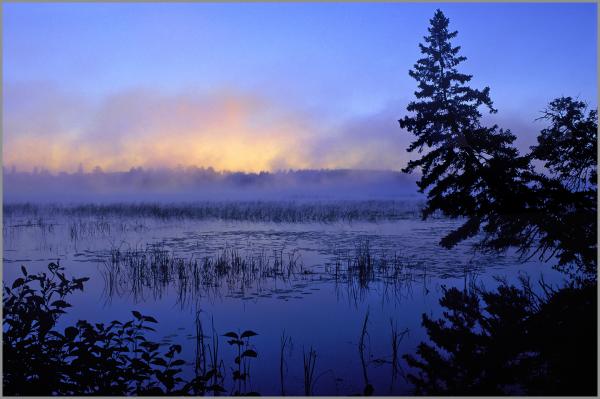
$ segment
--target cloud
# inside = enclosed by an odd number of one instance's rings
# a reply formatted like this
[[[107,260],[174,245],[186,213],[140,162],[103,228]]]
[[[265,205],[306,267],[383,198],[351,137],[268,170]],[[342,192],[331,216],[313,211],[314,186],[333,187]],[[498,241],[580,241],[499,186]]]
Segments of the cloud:
[[[400,129],[397,121],[401,115],[406,105],[398,102],[392,102],[378,112],[371,115],[348,119],[344,121],[334,128],[332,135],[316,142],[311,154],[315,163],[322,162],[326,167],[334,168],[340,165],[351,168],[366,169],[384,169],[399,170],[406,166],[407,160],[414,156],[407,153],[406,149],[414,137]]]
[[[18,170],[29,170],[37,166],[55,172],[76,170],[80,164],[88,171],[97,166],[106,171],[124,171],[133,167],[156,168],[184,166],[212,167],[218,170],[254,172],[290,169],[327,168],[400,169],[406,162],[405,149],[411,138],[399,129],[396,121],[402,108],[394,103],[374,115],[330,123],[331,119],[313,111],[309,112],[290,102],[266,97],[256,93],[222,90],[202,94],[191,90],[173,94],[142,88],[119,92],[97,101],[42,83],[8,85],[5,89],[3,165],[16,166]]]

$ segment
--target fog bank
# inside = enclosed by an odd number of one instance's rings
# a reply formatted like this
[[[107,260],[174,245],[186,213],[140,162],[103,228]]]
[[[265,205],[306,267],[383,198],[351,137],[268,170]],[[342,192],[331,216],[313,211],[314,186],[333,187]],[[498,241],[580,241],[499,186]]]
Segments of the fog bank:
[[[420,198],[417,192],[416,177],[399,172],[339,169],[335,170],[307,170],[252,173],[230,172],[217,172],[210,168],[190,168],[145,170],[133,167],[130,171],[105,173],[99,170],[89,173],[65,173],[53,174],[47,171],[32,173],[3,170],[3,198],[5,203],[29,202],[40,203],[58,202],[67,203],[94,202],[183,202],[206,201],[291,200],[362,200]]]

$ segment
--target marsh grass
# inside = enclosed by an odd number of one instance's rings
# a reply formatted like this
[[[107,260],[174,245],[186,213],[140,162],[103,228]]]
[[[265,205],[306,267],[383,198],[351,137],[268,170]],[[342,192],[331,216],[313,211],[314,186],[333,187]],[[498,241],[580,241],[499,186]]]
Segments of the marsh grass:
[[[92,238],[108,236],[111,234],[111,223],[104,219],[96,220],[91,220],[77,219],[77,220],[69,222],[69,236],[72,241],[76,241],[85,238]]]
[[[390,319],[391,333],[391,343],[392,353],[391,357],[392,375],[390,390],[391,391],[394,383],[398,375],[400,375],[406,380],[407,380],[403,370],[400,364],[399,351],[399,346],[405,335],[409,334],[409,329],[407,328],[402,331],[399,331],[397,323]]]
[[[377,251],[373,249],[368,239],[359,239],[355,244],[355,251],[349,254],[337,250],[333,263],[326,265],[325,271],[332,279],[335,285],[336,292],[344,291],[347,295],[348,300],[353,302],[356,306],[374,289],[378,289],[382,302],[391,300],[398,302],[412,293],[412,284],[418,281],[417,277],[424,271],[415,264],[410,263],[396,252],[391,254],[383,250]]]
[[[365,387],[363,393],[366,396],[370,396],[373,392],[373,387],[369,381],[367,369],[367,363],[365,359],[365,348],[366,350],[365,338],[368,337],[368,331],[367,331],[369,316],[369,309],[367,309],[363,323],[359,341],[358,345],[358,349],[362,368]]]
[[[311,346],[307,354],[303,348],[303,364],[304,386],[304,392],[305,396],[312,396],[314,387],[314,375],[317,357],[317,352]]]
[[[280,368],[279,366],[280,374],[281,392],[281,396],[285,396],[285,390],[284,386],[285,376],[285,371],[287,368],[287,362],[285,362],[285,352],[286,348],[290,346],[292,342],[291,337],[287,336],[284,329],[281,336],[280,345]]]
[[[296,250],[283,255],[283,250],[273,252],[273,256],[268,256],[264,250],[255,254],[251,253],[243,254],[235,248],[224,248],[214,256],[183,258],[177,256],[172,252],[159,245],[149,245],[140,249],[122,249],[114,248],[110,251],[110,257],[103,263],[101,271],[105,284],[104,294],[107,299],[117,295],[131,294],[136,301],[143,300],[146,292],[150,291],[156,298],[160,298],[170,288],[175,288],[179,304],[184,305],[194,298],[220,294],[220,288],[225,287],[230,292],[243,290],[262,280],[280,280],[286,282],[302,269],[302,262]]]
[[[374,288],[381,290],[382,300],[400,297],[408,291],[418,271],[396,254],[374,253],[368,241],[357,241],[356,251],[345,258],[338,254],[333,265],[327,265],[320,271],[317,267],[305,268],[299,250],[273,249],[271,253],[264,249],[243,252],[235,248],[225,247],[213,255],[181,257],[158,243],[140,248],[113,248],[99,267],[104,280],[104,297],[107,302],[116,297],[131,296],[135,302],[144,301],[149,294],[157,300],[174,291],[179,305],[183,307],[193,304],[201,297],[219,298],[225,295],[253,295],[275,286],[278,281],[290,286],[295,281],[306,278],[333,282],[336,290],[345,289],[348,297],[357,304]]]
[[[419,204],[413,201],[370,200],[368,201],[320,201],[306,202],[284,201],[218,201],[186,203],[114,203],[96,204],[92,203],[75,205],[16,203],[3,205],[4,216],[9,218],[24,215],[55,217],[59,216],[105,218],[109,217],[126,218],[150,218],[166,220],[172,219],[179,220],[229,220],[259,222],[284,222],[291,223],[353,221],[368,221],[399,220],[418,217],[419,211]]]

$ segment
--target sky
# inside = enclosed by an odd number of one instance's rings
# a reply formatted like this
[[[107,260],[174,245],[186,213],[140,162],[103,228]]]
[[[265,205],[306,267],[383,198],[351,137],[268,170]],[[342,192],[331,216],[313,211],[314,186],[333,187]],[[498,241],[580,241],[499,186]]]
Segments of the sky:
[[[193,166],[249,172],[313,168],[401,169],[412,156],[404,151],[413,138],[398,126],[397,120],[406,114],[406,105],[413,99],[416,83],[407,73],[420,56],[419,47],[436,7],[450,17],[450,27],[460,32],[454,41],[468,59],[459,69],[473,75],[472,87],[489,86],[498,115],[486,116],[486,121],[514,131],[524,152],[545,125],[536,119],[549,101],[564,94],[576,97],[597,107],[597,5],[593,3],[487,3],[392,3],[306,4],[110,3],[7,3],[3,5],[3,165],[26,171],[38,167],[55,172],[100,167],[106,171],[121,171],[140,166],[146,168]]]

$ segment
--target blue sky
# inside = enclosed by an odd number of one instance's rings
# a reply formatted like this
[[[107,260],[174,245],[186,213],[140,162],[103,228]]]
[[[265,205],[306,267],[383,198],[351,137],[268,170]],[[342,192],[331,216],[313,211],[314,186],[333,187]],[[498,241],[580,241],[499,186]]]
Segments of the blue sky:
[[[279,161],[253,160],[232,167],[246,168],[253,161],[265,167],[349,166],[399,169],[407,158],[402,154],[380,156],[368,153],[343,161],[342,153],[322,162],[322,146],[343,147],[345,152],[362,146],[358,136],[373,134],[372,152],[387,148],[396,152],[411,138],[385,138],[402,134],[395,124],[417,87],[407,72],[420,56],[418,48],[436,8],[441,8],[459,33],[455,41],[468,59],[461,70],[474,75],[472,86],[490,86],[492,98],[500,112],[494,121],[513,129],[525,144],[531,144],[541,126],[534,121],[547,102],[560,95],[576,96],[595,107],[597,102],[597,39],[596,4],[515,4],[393,3],[355,4],[218,4],[184,3],[177,4],[105,3],[24,4],[6,3],[3,15],[3,68],[5,108],[4,142],[18,153],[32,143],[16,144],[18,137],[77,137],[77,141],[63,144],[78,149],[92,136],[97,119],[110,119],[107,103],[126,96],[130,105],[140,108],[137,122],[131,115],[122,124],[136,128],[119,130],[121,135],[142,134],[145,115],[151,112],[143,102],[155,97],[154,106],[164,109],[184,98],[190,108],[216,103],[224,96],[238,104],[263,104],[242,112],[235,129],[246,129],[246,143],[265,124],[278,120],[270,129],[276,132],[287,119],[296,121],[286,134],[292,135],[272,149]],[[155,164],[164,163],[120,155],[120,161],[104,164],[109,168],[126,168],[128,163]],[[282,162],[290,148],[313,147],[296,162]],[[63,156],[58,149],[53,160],[40,160],[51,168],[75,168],[55,160]],[[85,149],[87,158],[78,161],[85,164],[100,163],[100,156]],[[202,163],[204,155],[199,153],[183,162]],[[54,129],[31,125],[31,119],[43,121]],[[165,128],[164,117],[149,128]],[[19,161],[18,154],[10,161],[29,166],[30,160]],[[254,112],[261,115],[258,121],[244,119]],[[226,167],[235,153],[218,161]],[[44,111],[50,109],[60,115],[47,116]],[[217,133],[211,130],[203,133],[207,138]],[[257,138],[257,144],[274,136]],[[294,132],[303,137],[293,141]]]

